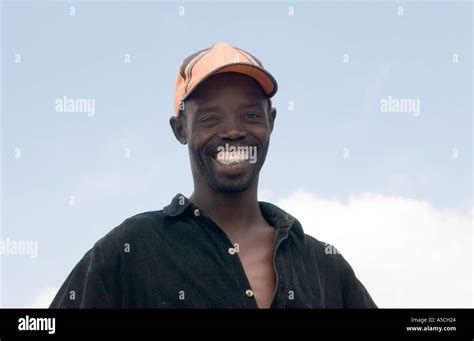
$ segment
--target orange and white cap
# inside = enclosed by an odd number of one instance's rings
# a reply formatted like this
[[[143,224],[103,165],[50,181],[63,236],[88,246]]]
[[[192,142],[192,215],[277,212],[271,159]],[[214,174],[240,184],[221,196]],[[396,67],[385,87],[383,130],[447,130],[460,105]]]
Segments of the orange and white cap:
[[[219,73],[232,72],[240,73],[249,76],[258,82],[269,99],[277,92],[278,86],[276,80],[268,71],[264,69],[263,64],[255,57],[249,53],[225,42],[218,42],[211,47],[197,52],[191,55],[184,60],[179,67],[175,90],[174,109],[177,116],[179,116],[182,102],[205,80],[211,76]]]

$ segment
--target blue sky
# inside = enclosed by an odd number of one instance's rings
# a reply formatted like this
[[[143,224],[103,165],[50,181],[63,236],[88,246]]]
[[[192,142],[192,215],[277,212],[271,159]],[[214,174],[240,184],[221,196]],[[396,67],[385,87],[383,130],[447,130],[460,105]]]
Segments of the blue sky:
[[[429,203],[434,211],[450,210],[467,220],[472,214],[472,2],[431,2],[255,2],[80,2],[2,2],[1,127],[2,161],[2,198],[1,239],[38,240],[38,258],[32,259],[25,255],[1,255],[1,307],[28,306],[44,290],[54,291],[93,243],[128,217],[139,212],[162,209],[178,191],[190,196],[192,185],[187,150],[174,139],[167,120],[173,113],[173,94],[178,65],[185,57],[218,41],[226,41],[257,56],[278,81],[279,90],[274,99],[277,116],[268,157],[260,178],[260,187],[265,196],[279,203],[296,191],[304,191],[324,200],[335,198],[347,203],[352,195],[369,192],[389,197],[402,197]],[[84,113],[55,112],[55,100],[63,97],[96,99],[96,114],[91,117]],[[389,97],[421,100],[420,114],[380,111],[380,99]],[[463,234],[452,231],[453,238],[471,238],[472,231],[463,225]],[[288,16],[288,6],[294,6],[295,16]],[[15,158],[15,148],[21,149],[22,158]],[[124,158],[124,148],[130,149],[130,158]],[[185,16],[179,16],[179,6],[184,6]],[[398,6],[403,6],[404,16],[398,16]],[[124,54],[130,54],[130,63],[124,63]],[[452,63],[453,54],[458,54],[459,63]],[[70,195],[75,197],[76,205],[70,206]],[[21,54],[21,63],[15,63],[16,54]],[[71,5],[75,7],[75,16],[69,15]],[[343,54],[348,54],[349,62],[343,63]],[[294,110],[289,110],[289,102],[294,102]],[[353,265],[356,271],[358,267],[355,255]],[[465,264],[472,270],[472,259]],[[343,157],[345,147],[350,157]],[[380,300],[388,299],[379,293]]]

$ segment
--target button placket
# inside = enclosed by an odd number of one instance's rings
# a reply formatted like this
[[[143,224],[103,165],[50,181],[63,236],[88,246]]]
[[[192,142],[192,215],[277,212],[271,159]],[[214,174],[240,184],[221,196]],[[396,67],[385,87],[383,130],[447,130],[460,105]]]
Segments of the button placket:
[[[232,272],[236,275],[234,283],[239,291],[242,290],[246,298],[249,299],[246,304],[247,307],[258,308],[253,291],[251,289],[242,264],[239,259],[238,255],[239,251],[239,245],[240,244],[236,243],[232,245],[232,241],[230,241],[221,228],[211,219],[203,212],[202,215],[198,208],[194,209],[195,221],[197,224],[203,227],[209,227],[209,224],[214,225],[215,228],[219,230],[226,241],[227,246],[227,254],[226,252],[227,259],[227,263],[232,270]],[[240,269],[235,268],[236,264]],[[229,248],[229,244],[231,245]],[[198,219],[196,218],[201,217]]]

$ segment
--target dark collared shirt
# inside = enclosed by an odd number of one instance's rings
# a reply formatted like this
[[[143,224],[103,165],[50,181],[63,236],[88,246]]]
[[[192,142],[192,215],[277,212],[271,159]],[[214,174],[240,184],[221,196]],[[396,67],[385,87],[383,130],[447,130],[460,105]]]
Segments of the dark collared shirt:
[[[85,255],[72,271],[51,304],[50,308],[258,308],[257,304],[237,252],[232,251],[234,247],[228,237],[206,213],[181,194],[177,194],[169,205],[162,210],[143,213],[129,218],[97,242]],[[271,308],[376,308],[375,304],[345,259],[333,247],[305,234],[298,220],[271,203],[259,202],[262,215],[276,230],[274,249],[274,263],[277,279],[277,284]]]

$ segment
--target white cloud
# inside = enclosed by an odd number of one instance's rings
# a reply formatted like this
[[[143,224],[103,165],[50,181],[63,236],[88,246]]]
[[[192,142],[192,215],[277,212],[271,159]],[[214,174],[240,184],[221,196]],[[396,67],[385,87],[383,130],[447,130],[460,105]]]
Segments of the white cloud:
[[[265,188],[259,188],[258,191],[258,199],[259,201],[272,202],[274,197],[274,195],[273,191],[270,190]]]
[[[278,201],[277,205],[290,213],[300,221],[306,233],[322,241],[335,245],[352,266],[357,276],[369,291],[379,307],[472,307],[473,280],[472,231],[473,211],[463,213],[449,209],[437,210],[428,202],[402,197],[392,197],[371,193],[350,196],[346,203],[336,198],[329,199],[321,198],[304,191],[298,191]]]
[[[55,296],[58,291],[58,288],[48,287],[46,287],[39,291],[32,301],[31,302],[26,308],[48,308]]]

